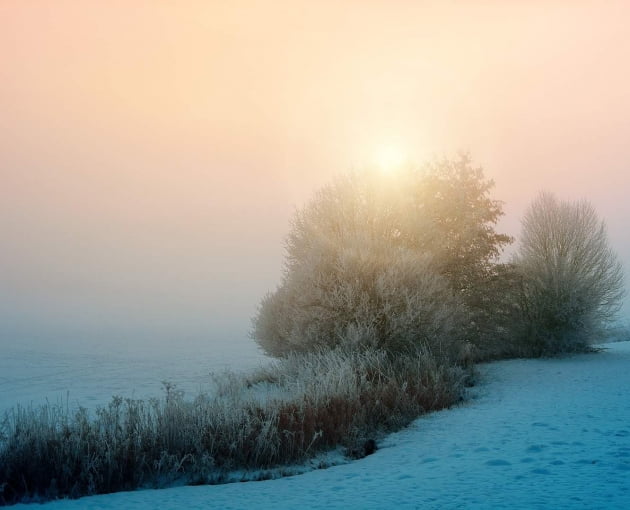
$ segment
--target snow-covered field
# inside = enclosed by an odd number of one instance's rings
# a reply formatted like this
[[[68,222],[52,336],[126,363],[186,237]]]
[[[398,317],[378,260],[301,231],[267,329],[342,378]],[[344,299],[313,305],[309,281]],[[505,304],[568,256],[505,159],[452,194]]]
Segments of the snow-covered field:
[[[471,397],[463,406],[422,417],[410,427],[385,439],[376,453],[362,460],[296,476],[261,482],[237,483],[217,486],[183,487],[161,490],[146,490],[47,503],[45,509],[203,509],[376,508],[501,508],[522,509],[549,508],[630,508],[630,342],[605,345],[605,352],[550,360],[513,360],[480,366],[481,383],[471,390]],[[15,509],[34,508],[29,505],[17,505]]]
[[[212,384],[211,372],[219,374],[226,370],[249,370],[259,366],[267,360],[257,349],[252,341],[244,341],[233,345],[222,345],[220,349],[209,345],[205,350],[188,346],[150,349],[100,350],[83,348],[59,349],[26,348],[15,346],[2,346],[0,360],[0,413],[17,404],[23,405],[64,402],[73,407],[80,405],[89,409],[106,405],[114,394],[131,399],[163,396],[163,381],[172,382],[188,396],[210,389]]]

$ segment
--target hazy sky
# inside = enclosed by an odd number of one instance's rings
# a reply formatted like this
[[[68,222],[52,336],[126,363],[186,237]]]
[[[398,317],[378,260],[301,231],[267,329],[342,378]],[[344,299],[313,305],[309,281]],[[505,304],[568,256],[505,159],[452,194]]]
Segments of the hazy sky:
[[[1,0],[0,15],[0,345],[15,342],[56,346],[68,343],[131,345],[174,343],[181,345],[244,341],[259,299],[279,281],[285,236],[292,211],[335,174],[371,163],[382,146],[396,146],[413,161],[469,150],[473,158],[497,184],[493,196],[506,202],[502,230],[517,236],[523,208],[541,189],[555,192],[562,198],[589,198],[609,225],[612,245],[630,267],[630,71],[629,4],[624,2],[528,1],[230,1]]]

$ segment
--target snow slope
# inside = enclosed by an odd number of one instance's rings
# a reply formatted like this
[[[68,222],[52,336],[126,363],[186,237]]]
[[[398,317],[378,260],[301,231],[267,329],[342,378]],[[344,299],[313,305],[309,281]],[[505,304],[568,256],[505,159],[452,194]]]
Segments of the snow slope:
[[[549,360],[514,360],[480,366],[482,381],[472,392],[471,399],[460,407],[422,417],[410,427],[385,439],[376,453],[362,460],[297,476],[268,481],[197,487],[181,487],[163,490],[148,490],[91,497],[73,501],[58,501],[44,505],[44,510],[97,509],[230,509],[359,508],[363,509],[496,508],[526,509],[547,508],[630,508],[630,342],[606,345],[606,352]],[[16,509],[34,508],[28,505],[17,505]]]

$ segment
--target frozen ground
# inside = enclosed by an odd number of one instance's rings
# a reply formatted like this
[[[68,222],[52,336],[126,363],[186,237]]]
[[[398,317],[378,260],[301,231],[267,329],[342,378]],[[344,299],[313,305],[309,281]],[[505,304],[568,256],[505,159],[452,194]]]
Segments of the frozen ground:
[[[493,508],[527,509],[544,508],[630,508],[630,342],[605,345],[605,352],[554,360],[513,360],[481,366],[482,382],[472,390],[471,399],[463,406],[425,416],[406,429],[385,439],[376,453],[362,460],[282,479],[211,486],[138,491],[49,503],[41,507],[46,510],[96,509],[229,509],[360,508],[364,509]],[[28,505],[17,505],[16,509],[33,509]]]

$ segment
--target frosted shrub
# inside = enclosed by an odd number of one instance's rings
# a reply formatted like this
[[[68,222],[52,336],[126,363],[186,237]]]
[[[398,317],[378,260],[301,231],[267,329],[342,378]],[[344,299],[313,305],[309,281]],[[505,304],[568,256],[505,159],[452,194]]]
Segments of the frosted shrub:
[[[62,406],[47,406],[14,409],[0,424],[0,506],[21,501],[40,501],[62,497],[73,497],[145,487],[162,487],[177,483],[201,484],[264,478],[292,471],[286,465],[304,461],[320,452],[341,446],[354,456],[360,455],[362,445],[407,424],[423,412],[450,406],[461,398],[463,373],[438,361],[426,351],[409,352],[407,356],[394,358],[382,351],[347,352],[327,350],[319,353],[293,354],[250,377],[231,375],[223,377],[218,392],[188,400],[172,386],[167,386],[165,398],[147,401],[115,398],[92,417],[84,408],[75,413]]]
[[[446,354],[452,350],[452,339],[457,338],[457,327],[462,322],[462,307],[456,300],[443,277],[437,274],[428,256],[420,256],[405,248],[369,242],[348,245],[341,249],[331,246],[335,253],[324,253],[315,249],[277,292],[264,298],[256,321],[254,334],[263,348],[269,353],[277,356],[292,352],[303,352],[325,347],[382,348],[399,352],[421,345],[431,346],[438,353]]]
[[[623,293],[623,273],[621,265],[609,245],[604,222],[599,219],[591,204],[585,201],[571,202],[560,202],[551,194],[543,193],[531,204],[523,219],[520,249],[516,260],[522,279],[521,305],[522,311],[522,338],[526,347],[536,355],[551,354],[585,349],[592,341],[600,339],[606,325],[610,323],[619,309]]]

